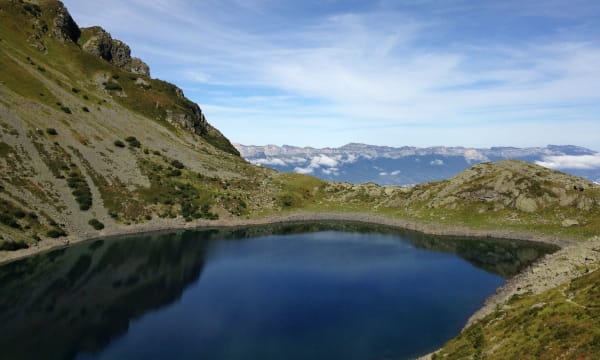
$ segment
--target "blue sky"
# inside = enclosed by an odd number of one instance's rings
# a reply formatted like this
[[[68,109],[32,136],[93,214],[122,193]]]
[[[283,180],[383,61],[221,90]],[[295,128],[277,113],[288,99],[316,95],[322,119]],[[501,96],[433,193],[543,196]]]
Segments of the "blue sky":
[[[550,144],[576,144],[600,151],[600,0],[446,1],[422,0],[382,1],[182,0],[107,0],[99,1],[65,0],[66,5],[80,26],[99,25],[132,47],[133,55],[140,57],[150,65],[153,76],[172,82],[183,88],[187,96],[200,104],[209,121],[235,142],[258,145],[338,146],[351,142],[396,146],[462,145],[467,146],[534,146]]]

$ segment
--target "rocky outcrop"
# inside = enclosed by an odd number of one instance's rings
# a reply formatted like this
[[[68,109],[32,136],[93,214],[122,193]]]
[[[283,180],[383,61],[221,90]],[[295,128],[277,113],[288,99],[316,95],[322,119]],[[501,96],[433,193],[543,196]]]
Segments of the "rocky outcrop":
[[[78,26],[62,3],[58,2],[59,6],[58,6],[53,10],[56,12],[54,16],[53,25],[52,36],[57,39],[63,42],[71,41],[76,43],[80,37],[81,33],[79,26]]]
[[[190,107],[191,113],[180,113],[169,110],[167,110],[166,120],[172,124],[183,128],[189,130],[195,134],[201,136],[208,134],[208,123],[205,117],[197,103]]]
[[[149,66],[140,59],[131,56],[131,50],[129,46],[120,40],[114,39],[110,34],[100,27],[95,27],[85,28],[81,29],[82,33],[80,44],[84,51],[93,55],[101,58],[113,64],[123,70],[148,77],[150,77],[150,71]]]
[[[513,209],[526,213],[535,213],[542,210],[551,209],[568,208],[589,211],[600,205],[600,199],[597,194],[600,189],[597,185],[583,179],[552,171],[537,165],[519,161],[510,160],[496,163],[484,163],[477,165],[450,179],[432,184],[415,186],[408,196],[396,200],[396,207],[421,202],[427,204],[427,208],[438,208],[455,209],[477,205],[481,211],[492,211],[506,209]]]

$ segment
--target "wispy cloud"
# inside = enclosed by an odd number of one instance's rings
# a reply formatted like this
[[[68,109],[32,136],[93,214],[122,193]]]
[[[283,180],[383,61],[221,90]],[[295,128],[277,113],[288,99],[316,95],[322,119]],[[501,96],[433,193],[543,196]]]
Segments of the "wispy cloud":
[[[594,155],[584,155],[576,156],[572,155],[554,156],[545,157],[543,161],[537,161],[536,164],[552,169],[577,169],[581,170],[600,169],[600,154],[596,154]]]
[[[367,5],[330,2],[283,3],[264,0],[242,1],[106,1],[101,4],[66,0],[76,18],[89,25],[98,23],[132,45],[134,52],[150,63],[155,76],[179,83],[189,96],[200,103],[211,121],[235,141],[258,144],[271,143],[321,146],[336,145],[354,141],[394,145],[543,145],[547,143],[569,143],[600,148],[600,138],[591,134],[600,133],[600,42],[591,35],[600,29],[600,8],[594,1],[577,0],[578,6],[559,0],[547,1],[487,3],[460,1],[444,4],[429,1],[379,2]]]

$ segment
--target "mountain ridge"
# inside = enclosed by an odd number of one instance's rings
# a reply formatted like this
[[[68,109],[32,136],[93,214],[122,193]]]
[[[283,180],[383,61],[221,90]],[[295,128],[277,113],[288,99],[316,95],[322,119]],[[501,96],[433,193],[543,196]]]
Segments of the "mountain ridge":
[[[519,148],[515,147],[501,147],[479,148],[456,146],[451,147],[439,146],[422,148],[411,146],[394,147],[352,143],[336,148],[321,148],[267,145],[263,146],[248,146],[236,143],[234,145],[243,157],[254,164],[270,167],[276,170],[309,174],[327,180],[353,182],[351,183],[373,182],[383,185],[408,185],[439,180],[453,176],[476,163],[511,159],[522,160],[542,164],[548,158],[579,156],[587,156],[598,157],[598,165],[590,168],[569,169],[558,167],[554,168],[595,181],[600,181],[600,155],[596,151],[573,145],[548,145],[544,147]]]

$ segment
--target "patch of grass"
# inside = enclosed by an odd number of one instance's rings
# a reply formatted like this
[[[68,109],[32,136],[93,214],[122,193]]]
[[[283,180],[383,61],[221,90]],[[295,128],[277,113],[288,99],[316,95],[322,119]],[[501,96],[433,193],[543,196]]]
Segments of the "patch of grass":
[[[178,212],[187,221],[200,218],[211,219],[215,219],[219,216],[211,211],[214,195],[214,190],[209,187],[191,179],[195,178],[194,174],[183,173],[181,170],[171,168],[162,164],[147,160],[140,160],[140,167],[150,180],[151,185],[149,189],[139,189],[140,198],[146,202],[160,207],[164,213],[173,215]],[[171,164],[172,160],[167,163]]]
[[[32,212],[28,213],[11,201],[0,199],[0,223],[16,230],[32,229],[36,230],[42,228],[38,215]]]

